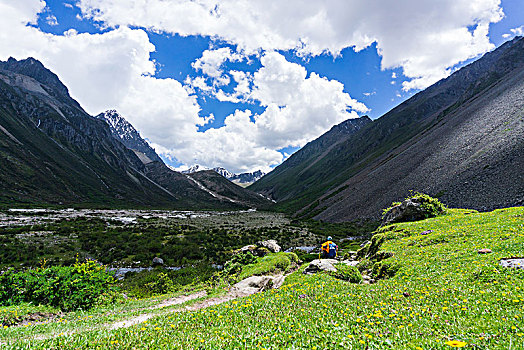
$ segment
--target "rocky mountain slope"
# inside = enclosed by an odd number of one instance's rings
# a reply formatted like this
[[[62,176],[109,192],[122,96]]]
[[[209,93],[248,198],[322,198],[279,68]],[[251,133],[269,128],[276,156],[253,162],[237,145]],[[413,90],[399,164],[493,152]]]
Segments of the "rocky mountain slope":
[[[139,158],[144,156],[148,158],[143,158],[145,162],[155,161],[162,162],[161,158],[157,154],[153,148],[142,138],[137,130],[123,117],[115,110],[108,110],[96,116],[96,118],[103,120],[108,124],[113,135],[115,137],[121,141],[125,146],[135,152]]]
[[[195,180],[199,184],[203,186],[216,196],[224,200],[228,200],[234,203],[239,203],[246,206],[251,205],[252,207],[263,208],[268,208],[272,203],[262,195],[248,190],[241,187],[232,182],[213,170],[208,170],[206,171],[201,171],[189,174],[187,176]]]
[[[160,161],[148,161],[144,158],[140,158],[115,137],[106,123],[87,114],[76,101],[70,97],[67,89],[56,76],[34,58],[19,61],[12,59],[0,64],[0,205],[32,205],[55,204],[93,206],[147,206],[192,209],[245,207],[245,204],[234,203],[227,199],[218,198],[200,187],[188,177],[170,170]]]
[[[306,147],[249,188],[278,200],[281,209],[303,216],[336,222],[377,216],[381,208],[387,207],[392,201],[405,197],[411,190],[422,191],[438,197],[449,206],[488,210],[501,207],[524,204],[524,90],[524,38],[515,38],[406,101],[375,121],[368,123],[357,131],[342,138],[332,137],[332,130]],[[321,145],[321,140],[332,140]]]

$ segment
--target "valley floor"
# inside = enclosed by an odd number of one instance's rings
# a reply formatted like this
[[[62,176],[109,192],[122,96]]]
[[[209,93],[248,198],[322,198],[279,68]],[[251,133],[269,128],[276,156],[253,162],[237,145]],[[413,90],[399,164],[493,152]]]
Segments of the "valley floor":
[[[396,224],[379,229],[374,240],[383,242],[379,250],[394,254],[380,264],[398,272],[393,276],[370,285],[347,283],[325,274],[305,275],[301,273],[305,266],[287,278],[283,287],[204,308],[186,308],[202,301],[206,296],[161,308],[154,307],[172,296],[130,301],[108,308],[66,314],[49,322],[1,329],[0,340],[4,348],[23,349],[111,349],[335,349],[447,349],[453,347],[481,349],[524,349],[524,270],[501,267],[500,259],[512,257],[524,257],[524,207],[497,210],[489,213],[479,213],[469,210],[450,210],[446,215],[417,222]],[[142,322],[120,328],[110,326],[142,315],[154,316]],[[489,249],[492,253],[480,254],[480,249]]]

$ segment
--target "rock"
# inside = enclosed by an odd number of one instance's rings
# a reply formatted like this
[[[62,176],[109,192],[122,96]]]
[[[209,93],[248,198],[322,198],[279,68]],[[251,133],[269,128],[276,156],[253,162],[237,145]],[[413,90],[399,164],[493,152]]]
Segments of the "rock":
[[[241,281],[234,285],[231,290],[231,294],[239,297],[253,294],[267,290],[271,289],[275,289],[281,287],[285,278],[282,274],[277,276],[252,276]]]
[[[256,248],[256,246],[254,245],[247,245],[239,249],[238,253],[251,252],[253,252]]]
[[[278,244],[276,240],[268,240],[264,241],[260,241],[255,244],[259,247],[264,247],[268,249],[272,252],[276,253],[281,251],[281,247]]]
[[[335,266],[333,265],[338,263],[338,261],[334,259],[316,259],[312,261],[304,271],[304,274],[312,274],[323,271],[334,272],[338,271],[336,270]]]
[[[499,260],[500,265],[507,268],[511,268],[524,269],[524,258],[507,258]]]
[[[484,248],[479,250],[478,249],[478,254],[487,254],[492,253],[492,250],[490,249]]]
[[[349,266],[357,266],[359,262],[360,261],[354,260],[343,260],[341,263],[345,264]]]
[[[159,266],[164,265],[164,263],[163,259],[159,258],[160,257],[155,257],[154,259],[153,257],[152,264],[154,266]]]
[[[403,295],[405,297],[409,297],[412,295],[408,292],[404,292]]]
[[[422,232],[421,231],[420,235],[426,235],[435,231],[431,230],[427,230]]]
[[[382,219],[382,225],[398,222],[405,222],[422,220],[427,218],[433,216],[423,205],[423,199],[417,198],[406,198],[402,203],[392,207],[384,216]]]

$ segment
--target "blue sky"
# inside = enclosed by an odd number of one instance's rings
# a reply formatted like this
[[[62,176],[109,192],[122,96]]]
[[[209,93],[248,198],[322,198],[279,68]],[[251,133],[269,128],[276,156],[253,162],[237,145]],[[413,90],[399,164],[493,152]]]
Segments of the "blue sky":
[[[197,163],[208,167],[222,166],[235,172],[271,169],[296,150],[343,120],[365,115],[375,119],[417,92],[523,31],[524,3],[519,0],[444,0],[439,2],[404,0],[393,5],[379,1],[350,4],[344,1],[320,2],[290,1],[284,5],[277,1],[268,1],[263,7],[247,0],[214,2],[210,0],[184,1],[49,0],[23,0],[17,5],[7,0],[0,0],[0,18],[13,34],[12,42],[1,42],[0,58],[34,56],[59,75],[69,88],[72,95],[93,115],[110,108],[118,109],[157,150],[168,164],[181,169]]]

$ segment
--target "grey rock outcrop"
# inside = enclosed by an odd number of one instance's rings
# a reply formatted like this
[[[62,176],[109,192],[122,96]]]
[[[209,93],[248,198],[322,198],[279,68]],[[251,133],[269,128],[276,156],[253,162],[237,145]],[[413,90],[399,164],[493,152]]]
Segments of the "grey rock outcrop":
[[[233,286],[230,293],[236,296],[245,296],[271,289],[275,289],[281,287],[285,279],[284,275],[279,275],[277,276],[252,276],[243,280],[239,282]]]
[[[257,246],[266,248],[275,253],[281,251],[281,247],[278,244],[276,240],[264,240],[266,241],[261,241],[257,242]]]
[[[325,271],[330,272],[335,272],[337,271],[334,265],[338,263],[338,261],[334,259],[317,259],[312,261],[304,271],[304,274],[313,274],[319,272]]]
[[[154,259],[153,257],[152,264],[154,266],[160,266],[164,265],[164,263],[163,259],[159,258],[160,257],[155,257]]]
[[[500,265],[504,267],[509,268],[524,269],[524,258],[506,258],[500,260]]]
[[[334,259],[314,259],[303,272],[305,274],[312,274],[325,271],[326,272],[336,272],[337,270],[334,265],[339,264],[344,264],[350,266],[357,266],[359,262],[356,260],[345,260],[341,261]]]

